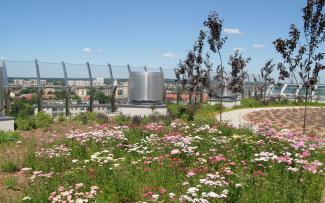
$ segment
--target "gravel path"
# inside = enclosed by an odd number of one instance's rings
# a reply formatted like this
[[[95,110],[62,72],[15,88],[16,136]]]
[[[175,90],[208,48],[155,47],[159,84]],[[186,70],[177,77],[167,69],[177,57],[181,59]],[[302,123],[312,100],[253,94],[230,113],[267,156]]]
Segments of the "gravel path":
[[[222,120],[224,121],[228,121],[228,122],[236,127],[243,125],[249,125],[249,123],[243,119],[243,116],[246,114],[253,112],[264,110],[284,109],[295,108],[304,108],[300,106],[301,107],[270,107],[256,108],[240,109],[226,112],[222,113]],[[219,122],[219,115],[220,114],[216,115],[216,118]],[[316,108],[316,107],[307,107],[310,108]]]

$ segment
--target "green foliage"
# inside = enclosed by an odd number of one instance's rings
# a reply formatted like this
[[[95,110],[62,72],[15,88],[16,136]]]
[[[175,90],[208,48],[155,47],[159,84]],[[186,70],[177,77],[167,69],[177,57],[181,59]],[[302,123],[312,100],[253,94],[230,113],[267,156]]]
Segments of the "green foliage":
[[[245,98],[241,100],[240,107],[247,107],[252,108],[259,107],[263,106],[262,102],[258,100],[251,98]]]
[[[23,130],[29,130],[33,129],[49,127],[53,122],[53,118],[49,115],[43,112],[39,112],[36,116],[28,117],[18,117],[18,119],[16,119],[16,124],[18,129]]]
[[[54,93],[56,98],[56,99],[61,100],[65,100],[67,96],[67,91],[60,89],[56,89]]]
[[[206,103],[200,103],[202,104],[191,105],[175,104],[171,104],[167,105],[169,114],[172,118],[179,118],[188,121],[193,121],[201,123],[207,122],[210,123],[214,123],[215,119],[215,114],[219,111],[220,107],[219,104],[211,105],[210,105]]]
[[[35,116],[34,117],[35,128],[43,128],[48,127],[52,124],[53,120],[53,118],[49,115],[43,112],[40,112]]]
[[[265,101],[264,102],[262,101],[251,98],[245,98],[241,100],[241,104],[234,108],[250,108],[267,107],[271,107],[290,106],[303,106],[305,105],[304,101],[299,100],[293,101],[295,100],[289,100],[286,98],[272,98]],[[307,106],[312,106],[325,107],[325,103],[315,102],[307,102]]]
[[[79,114],[75,117],[74,118],[73,120],[81,122],[83,124],[87,124],[92,121],[96,121],[96,113],[92,112],[87,112],[85,113],[83,112]]]
[[[15,188],[17,184],[17,178],[13,176],[8,176],[10,177],[6,177],[3,182],[5,187],[8,189],[15,189]]]
[[[58,116],[57,120],[61,122],[67,121],[68,119],[65,115],[64,113],[60,113]]]
[[[119,115],[114,117],[115,122],[119,125],[125,125],[131,121],[131,117],[121,114]]]
[[[178,104],[168,104],[167,108],[169,115],[173,118],[183,118],[187,120],[188,116],[189,117],[188,113],[188,109],[186,105]]]
[[[10,116],[16,117],[14,118],[30,116],[34,114],[34,109],[32,105],[28,102],[24,100],[20,99],[14,99],[11,104],[10,111]]]
[[[17,129],[24,130],[30,130],[34,127],[32,127],[33,123],[32,124],[33,119],[29,119],[21,117],[18,117],[15,121],[17,128]]]
[[[89,96],[94,96],[92,97],[100,103],[100,104],[109,103],[110,101],[110,97],[105,95],[103,91],[101,90],[96,89],[96,90],[94,89],[89,90],[87,93]]]
[[[24,88],[20,90],[18,95],[28,94],[33,93],[37,93],[38,91],[39,90],[35,87],[26,87],[28,88]]]
[[[15,172],[19,170],[19,168],[16,163],[10,160],[8,161],[4,161],[4,162],[0,164],[0,168],[2,172],[6,172],[11,173]]]
[[[12,141],[16,141],[19,137],[19,134],[16,132],[9,132],[11,131],[6,132],[4,131],[0,131],[0,144]]]

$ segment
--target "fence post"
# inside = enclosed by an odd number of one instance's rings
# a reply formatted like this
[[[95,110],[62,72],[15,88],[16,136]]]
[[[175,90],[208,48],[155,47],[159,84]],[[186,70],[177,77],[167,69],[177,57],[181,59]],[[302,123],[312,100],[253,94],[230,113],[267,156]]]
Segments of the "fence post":
[[[3,77],[4,91],[0,94],[3,94],[4,98],[3,97],[5,104],[4,102],[5,108],[5,115],[9,115],[9,113],[10,107],[9,109],[10,102],[9,98],[10,94],[9,95],[8,79],[6,65],[5,61],[4,60],[2,64],[3,70]]]
[[[115,83],[113,75],[112,69],[110,64],[108,64],[110,75],[110,77],[112,81],[112,89],[111,104],[111,111],[114,112],[115,112],[116,108],[115,110],[115,96],[117,87],[117,83],[115,86]]]
[[[37,59],[34,60],[35,64],[36,71],[37,81],[38,97],[38,112],[41,112],[42,110],[42,89],[40,80],[40,76],[39,65]]]
[[[144,71],[147,72],[147,68],[148,67],[144,66]]]
[[[91,71],[91,70],[89,62],[86,63],[87,66],[89,78],[90,86],[90,93],[91,91],[90,98],[90,104],[89,108],[90,112],[93,112],[93,101],[94,97],[93,99],[94,95],[93,82]]]
[[[3,66],[4,65],[0,64],[0,111],[3,112],[4,106],[4,95],[5,91],[4,84],[5,86],[4,79],[4,75]]]
[[[69,104],[70,96],[70,88],[68,82],[68,78],[66,68],[64,61],[62,61],[62,65],[64,76],[64,82],[66,94],[65,103],[65,110],[66,108],[65,115],[68,117],[70,114]]]
[[[178,105],[179,103],[181,98],[180,93],[179,83],[176,79],[175,81],[176,87],[176,99]],[[174,69],[175,74],[176,76],[176,69]]]

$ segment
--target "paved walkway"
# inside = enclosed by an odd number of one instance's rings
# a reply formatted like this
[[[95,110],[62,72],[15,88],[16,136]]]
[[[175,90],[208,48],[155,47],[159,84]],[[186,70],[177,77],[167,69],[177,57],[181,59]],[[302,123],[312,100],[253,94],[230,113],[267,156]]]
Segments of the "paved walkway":
[[[222,113],[222,120],[230,122],[230,124],[234,125],[236,127],[243,125],[249,125],[249,123],[243,118],[245,114],[247,114],[253,112],[264,110],[268,110],[283,109],[288,109],[301,108],[305,108],[300,106],[301,107],[270,107],[256,108],[240,109],[226,112]],[[220,114],[216,115],[216,119],[219,120],[219,115]],[[320,108],[318,107],[307,107],[310,108]]]

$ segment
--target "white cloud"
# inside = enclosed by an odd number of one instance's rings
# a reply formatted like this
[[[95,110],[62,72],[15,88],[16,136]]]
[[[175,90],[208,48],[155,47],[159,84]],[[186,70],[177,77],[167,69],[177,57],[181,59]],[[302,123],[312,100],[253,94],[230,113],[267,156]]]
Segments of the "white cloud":
[[[83,47],[82,52],[86,53],[90,53],[94,51],[93,50],[92,48],[84,48]]]
[[[266,46],[262,44],[253,44],[253,47],[256,48],[264,48]]]
[[[175,54],[171,53],[163,53],[162,56],[165,57],[172,59],[176,59],[179,57]]]
[[[223,31],[228,34],[241,34],[240,30],[236,28],[225,28]]]
[[[237,50],[240,51],[245,51],[245,49],[243,48],[235,48],[232,50],[237,51]]]

